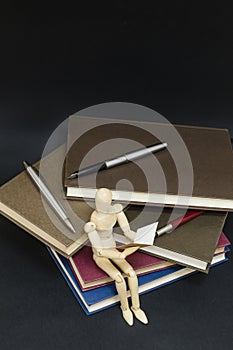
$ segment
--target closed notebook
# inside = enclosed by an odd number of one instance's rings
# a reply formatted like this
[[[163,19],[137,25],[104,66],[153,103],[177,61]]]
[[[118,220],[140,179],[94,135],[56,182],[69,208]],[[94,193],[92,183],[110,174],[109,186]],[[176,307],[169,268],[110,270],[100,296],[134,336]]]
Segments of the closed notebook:
[[[233,154],[228,130],[224,129],[178,125],[174,126],[167,124],[147,122],[116,120],[76,116],[69,117],[67,149],[67,154],[65,168],[64,184],[67,189],[67,196],[77,198],[95,198],[96,188],[107,187],[113,191],[113,198],[122,201],[172,206],[177,206],[212,210],[233,211]],[[73,179],[68,179],[69,175],[77,170],[121,155],[139,148],[154,144],[167,141],[168,148],[126,164],[122,164],[95,174],[91,174]]]
[[[90,246],[88,245],[83,247],[68,260],[76,277],[82,291],[96,288],[105,285],[109,283],[113,283],[113,280],[102,270],[96,265],[92,257],[93,254]],[[127,257],[126,259],[131,265],[134,269],[137,275],[137,276],[144,275],[148,273],[161,270],[170,267],[174,266],[176,264],[155,257],[138,251],[133,254]],[[215,252],[215,254],[223,253],[226,246],[231,245],[224,233],[221,233]]]
[[[141,250],[160,258],[171,261],[200,270],[200,271],[207,272],[213,257],[227,214],[223,212],[207,211],[183,225],[176,228],[173,232],[165,234],[155,239],[153,246],[143,247]],[[134,231],[136,228],[135,224],[140,227],[153,222],[158,216],[159,208],[148,206],[143,209],[143,215],[139,215],[139,207],[135,205],[131,205],[126,212],[127,216],[131,222],[131,227]],[[166,225],[170,221],[171,209],[165,208],[159,218],[159,222],[158,229]],[[122,244],[127,244],[128,242],[125,236],[119,233],[115,233],[115,239]],[[179,210],[176,210],[176,215],[179,216]],[[138,221],[133,219],[138,216]]]
[[[43,167],[47,169],[46,176],[46,181],[53,193],[56,193],[57,197],[66,211],[72,223],[76,230],[76,234],[72,234],[63,224],[58,218],[47,204],[44,205],[39,191],[34,184],[26,172],[24,171],[3,185],[0,190],[0,209],[2,214],[40,240],[66,256],[70,256],[82,246],[87,241],[87,237],[83,230],[84,222],[88,220],[92,209],[84,202],[73,201],[69,202],[64,198],[64,194],[62,186],[59,187],[59,179],[58,177],[59,171],[62,167],[65,154],[65,146],[62,146],[43,159]],[[39,167],[39,161],[35,166]],[[60,182],[62,185],[62,177]]]
[[[67,201],[64,197],[63,187],[59,185],[59,177],[54,182],[54,174],[59,174],[59,171],[62,167],[65,155],[65,146],[63,145],[47,156],[43,161],[43,168],[46,182],[60,200],[77,232],[75,235],[69,232],[46,203],[43,203],[42,199],[38,190],[32,182],[25,170],[24,171],[1,187],[1,198],[0,207],[2,214],[48,245],[67,257],[73,255],[87,240],[87,235],[83,232],[84,223],[89,221],[90,215],[93,210],[85,201]],[[157,251],[150,252],[160,258],[202,270],[207,270],[212,258],[225,220],[226,214],[222,212],[207,212],[178,228],[172,233],[160,237],[155,240]],[[161,209],[156,206],[148,206],[144,207],[133,205],[126,210],[126,214],[131,224],[131,228],[135,230],[139,227],[144,226],[159,220],[159,228],[167,223],[173,210],[169,208],[164,209],[160,216]],[[176,215],[179,216],[179,209],[176,209]],[[120,232],[117,228],[113,228],[115,232]]]
[[[73,293],[82,308],[87,315],[95,313],[110,307],[119,303],[119,298],[114,284],[110,284],[99,288],[83,292],[80,288],[75,276],[67,260],[48,247],[48,250]],[[139,294],[144,294],[177,281],[198,272],[192,269],[179,266],[175,266],[169,268],[148,274],[139,276],[138,280],[139,286]],[[214,257],[212,263],[212,267],[227,260],[224,252]]]
[[[82,290],[86,290],[95,288],[113,282],[113,280],[102,270],[96,265],[92,257],[93,254],[90,246],[86,245],[71,257],[69,258],[69,262],[76,276]],[[156,270],[160,270],[174,265],[174,263],[168,262],[147,254],[140,252],[136,252],[125,259],[131,264],[138,276],[144,274],[149,273]]]

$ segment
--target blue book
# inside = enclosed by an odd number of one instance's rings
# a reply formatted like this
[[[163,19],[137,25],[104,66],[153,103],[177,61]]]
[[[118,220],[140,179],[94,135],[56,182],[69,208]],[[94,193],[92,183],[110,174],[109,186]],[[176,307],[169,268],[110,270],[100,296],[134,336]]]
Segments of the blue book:
[[[110,284],[94,289],[86,291],[82,291],[80,288],[76,278],[66,258],[62,256],[49,247],[47,247],[48,250],[75,296],[77,300],[87,315],[95,313],[119,303],[119,298],[114,284]],[[179,280],[192,274],[197,273],[197,271],[183,266],[175,266],[170,268],[143,275],[138,277],[139,289],[139,294],[143,294]],[[224,253],[214,256],[211,267],[214,266],[227,260]],[[229,251],[228,247],[225,251]]]

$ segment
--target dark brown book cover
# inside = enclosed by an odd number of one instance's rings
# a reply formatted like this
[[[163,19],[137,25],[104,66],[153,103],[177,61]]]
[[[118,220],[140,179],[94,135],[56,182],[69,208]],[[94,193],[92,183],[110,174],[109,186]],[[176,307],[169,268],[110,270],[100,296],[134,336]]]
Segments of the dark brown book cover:
[[[113,191],[113,198],[138,203],[142,203],[199,208],[214,210],[233,211],[233,154],[228,130],[224,129],[176,125],[148,122],[117,120],[76,116],[71,116],[69,120],[67,150],[64,183],[67,188],[67,197],[79,197],[94,198],[96,188],[107,187]],[[112,158],[139,148],[161,142],[168,142],[168,148],[132,162],[125,164],[93,174],[70,180],[66,178],[76,170],[104,160]]]
[[[154,247],[149,246],[142,249],[144,251],[160,258],[171,261],[203,271],[208,272],[209,267],[213,257],[220,236],[226,219],[227,213],[214,211],[207,211],[190,221],[176,228],[173,232],[165,234],[155,239],[154,243]],[[164,208],[161,215],[160,214],[161,208],[148,206],[144,208],[142,213],[140,215],[139,206],[131,205],[126,212],[128,218],[131,223],[131,228],[135,230],[140,227],[150,224],[157,220],[159,220],[158,229],[166,225],[171,220],[171,216],[172,210],[169,208]],[[176,209],[176,212],[172,214],[176,217],[184,214],[182,210]],[[116,237],[119,237],[120,231],[118,231]]]
[[[36,167],[40,168],[51,191],[55,194],[65,209],[72,223],[76,229],[76,234],[71,234],[50,208],[42,200],[40,193],[26,172],[24,171],[1,187],[1,196],[0,207],[2,214],[45,243],[49,245],[59,252],[66,256],[71,256],[86,242],[87,238],[83,231],[83,227],[85,222],[89,221],[90,215],[93,210],[93,203],[87,203],[83,201],[65,200],[64,197],[63,187],[59,185],[62,181],[62,176],[59,180],[64,160],[66,147],[63,145],[42,159],[41,164],[37,162]],[[155,244],[164,249],[188,256],[203,259],[208,263],[210,262],[216,246],[226,215],[224,212],[206,212],[206,213],[189,222],[177,229],[173,233],[165,235],[156,240]],[[181,209],[164,209],[160,215],[161,208],[157,207],[130,206],[125,210],[133,229],[149,224],[158,219],[160,228],[164,225],[171,219],[171,213],[173,213],[173,218],[178,217],[183,213]],[[114,231],[118,231],[117,227]]]

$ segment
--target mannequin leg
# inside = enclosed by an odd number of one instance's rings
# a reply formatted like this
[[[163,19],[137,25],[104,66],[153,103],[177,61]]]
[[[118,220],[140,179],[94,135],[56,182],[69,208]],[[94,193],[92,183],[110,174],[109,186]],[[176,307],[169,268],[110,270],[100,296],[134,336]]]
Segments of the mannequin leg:
[[[112,278],[115,282],[115,284],[120,300],[123,317],[128,324],[131,325],[133,324],[133,316],[131,311],[129,307],[127,294],[126,285],[124,278],[120,272],[111,262],[108,258],[96,256],[97,255],[93,255],[93,258],[96,264]]]
[[[128,283],[131,295],[132,305],[131,309],[134,313],[135,317],[141,321],[142,323],[147,324],[148,320],[144,312],[140,307],[140,303],[138,291],[138,280],[135,272],[130,264],[125,260],[114,260],[116,259],[112,260],[120,267],[123,272],[127,274],[128,279]]]

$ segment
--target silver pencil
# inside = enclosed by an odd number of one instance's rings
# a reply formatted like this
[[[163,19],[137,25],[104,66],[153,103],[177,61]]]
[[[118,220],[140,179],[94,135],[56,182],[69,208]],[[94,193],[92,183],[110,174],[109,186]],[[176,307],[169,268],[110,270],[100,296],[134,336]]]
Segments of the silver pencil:
[[[62,221],[69,229],[71,231],[74,233],[76,232],[66,213],[59,202],[56,199],[45,184],[41,179],[36,169],[35,169],[25,161],[23,163],[27,172],[44,197],[50,205],[57,215]]]

